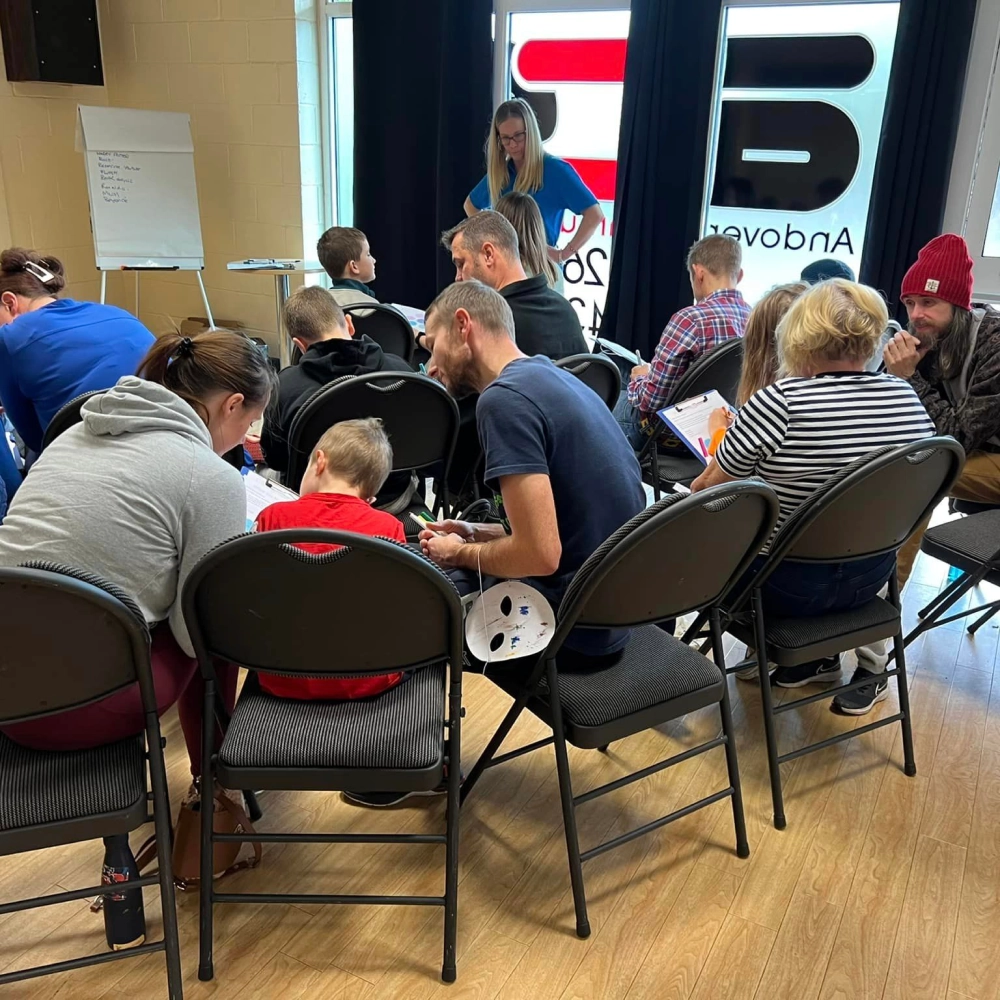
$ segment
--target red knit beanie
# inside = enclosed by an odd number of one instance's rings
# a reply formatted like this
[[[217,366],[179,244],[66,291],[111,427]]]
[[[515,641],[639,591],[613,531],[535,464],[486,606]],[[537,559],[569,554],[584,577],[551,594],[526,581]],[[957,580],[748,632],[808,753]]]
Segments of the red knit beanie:
[[[973,282],[973,263],[964,238],[953,234],[945,234],[935,238],[920,250],[917,260],[906,273],[902,282],[901,297],[920,295],[938,298],[966,310],[971,310]]]

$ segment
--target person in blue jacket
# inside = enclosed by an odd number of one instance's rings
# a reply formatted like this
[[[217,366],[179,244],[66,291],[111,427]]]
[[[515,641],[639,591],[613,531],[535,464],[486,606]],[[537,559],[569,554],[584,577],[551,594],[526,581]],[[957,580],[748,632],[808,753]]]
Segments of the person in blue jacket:
[[[570,163],[544,152],[539,128],[534,111],[526,101],[519,98],[502,103],[496,110],[485,147],[487,173],[467,197],[464,206],[467,217],[487,208],[496,208],[499,198],[512,191],[530,194],[539,206],[545,229],[550,260],[560,265],[572,257],[587,243],[605,217],[597,199]],[[556,249],[564,214],[567,210],[583,217],[566,247]]]
[[[75,397],[88,391],[111,388],[122,376],[133,375],[156,338],[132,315],[114,306],[56,298],[66,282],[63,265],[58,259],[21,248],[10,248],[0,253],[0,399],[6,415],[30,451],[39,453],[46,427],[61,407]]]

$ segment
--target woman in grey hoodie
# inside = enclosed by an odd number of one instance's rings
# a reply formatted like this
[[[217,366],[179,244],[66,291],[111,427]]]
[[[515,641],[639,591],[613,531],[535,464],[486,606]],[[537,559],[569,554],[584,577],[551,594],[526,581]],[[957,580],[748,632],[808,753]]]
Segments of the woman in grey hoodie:
[[[110,390],[87,401],[82,410],[82,422],[64,432],[42,454],[21,487],[0,530],[0,566],[15,567],[31,560],[48,560],[95,573],[122,588],[137,602],[152,630],[151,656],[154,684],[161,713],[177,702],[193,775],[200,775],[202,684],[179,602],[185,579],[205,552],[246,529],[246,499],[241,474],[219,456],[242,442],[251,423],[261,417],[276,382],[267,360],[247,337],[228,331],[209,331],[190,338],[171,333],[159,338],[140,365],[138,376],[125,376]],[[127,690],[67,713],[4,727],[7,737],[35,749],[84,749],[142,732],[144,720],[137,684]],[[235,696],[237,667],[228,666],[219,671],[220,687],[231,711]]]

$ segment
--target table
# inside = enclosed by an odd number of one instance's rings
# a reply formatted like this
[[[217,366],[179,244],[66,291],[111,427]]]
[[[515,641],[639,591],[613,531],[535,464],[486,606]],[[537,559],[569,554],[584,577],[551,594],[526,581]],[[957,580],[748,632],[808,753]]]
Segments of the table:
[[[291,260],[268,258],[249,258],[244,260],[232,261],[227,264],[227,269],[233,271],[243,271],[254,274],[268,273],[274,275],[275,281],[277,322],[276,327],[279,344],[279,353],[280,367],[285,368],[291,364],[293,345],[283,326],[282,320],[283,308],[290,293],[290,277],[294,274],[320,273],[325,270],[318,261]]]

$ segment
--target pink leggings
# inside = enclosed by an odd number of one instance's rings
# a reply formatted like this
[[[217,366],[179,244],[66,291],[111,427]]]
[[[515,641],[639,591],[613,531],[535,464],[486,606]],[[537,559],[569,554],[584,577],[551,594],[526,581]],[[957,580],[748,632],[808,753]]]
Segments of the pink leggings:
[[[97,702],[59,714],[3,727],[3,732],[15,742],[34,749],[47,750],[80,750],[120,740],[141,733],[146,725],[138,683]],[[201,774],[201,740],[204,687],[196,659],[186,656],[165,623],[154,628],[151,650],[151,666],[159,716],[176,703],[193,776]],[[235,703],[238,668],[232,664],[217,664],[218,687],[227,712],[231,713]]]

